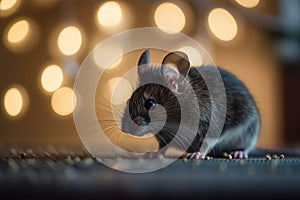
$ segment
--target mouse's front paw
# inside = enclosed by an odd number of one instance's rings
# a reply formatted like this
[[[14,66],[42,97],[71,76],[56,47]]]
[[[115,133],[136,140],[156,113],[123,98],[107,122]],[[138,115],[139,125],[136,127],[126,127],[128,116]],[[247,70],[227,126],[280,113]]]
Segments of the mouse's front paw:
[[[188,153],[186,156],[187,159],[194,160],[201,159],[205,159],[205,155],[200,152],[194,152],[192,153]]]
[[[231,156],[235,159],[247,159],[248,158],[248,154],[246,152],[242,151],[233,151],[235,152],[231,152],[230,155],[233,155]]]

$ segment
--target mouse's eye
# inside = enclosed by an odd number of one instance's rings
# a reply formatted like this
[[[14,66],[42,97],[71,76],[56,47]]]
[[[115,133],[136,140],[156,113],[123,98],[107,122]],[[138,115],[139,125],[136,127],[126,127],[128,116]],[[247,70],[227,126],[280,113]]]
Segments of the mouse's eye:
[[[147,99],[144,103],[144,107],[146,110],[150,110],[150,109],[155,107],[156,105],[156,101],[152,99]]]

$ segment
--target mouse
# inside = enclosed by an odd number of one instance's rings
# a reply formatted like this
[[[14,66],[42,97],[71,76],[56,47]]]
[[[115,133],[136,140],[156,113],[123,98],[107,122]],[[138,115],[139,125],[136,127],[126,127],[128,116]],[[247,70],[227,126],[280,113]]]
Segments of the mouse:
[[[163,59],[161,64],[151,64],[150,59],[149,50],[145,50],[141,55],[138,61],[137,72],[138,70],[138,85],[128,101],[121,122],[121,130],[126,133],[137,136],[143,136],[149,133],[155,133],[154,136],[158,141],[160,149],[169,144],[173,140],[177,140],[178,148],[185,142],[185,138],[176,136],[180,122],[183,120],[195,122],[199,124],[193,139],[186,150],[184,156],[189,159],[203,159],[207,156],[222,157],[224,152],[230,153],[233,158],[239,159],[248,158],[249,152],[254,149],[258,138],[261,126],[261,119],[259,111],[253,97],[243,82],[227,70],[217,67],[224,86],[226,97],[226,112],[225,119],[222,131],[216,142],[203,151],[200,150],[207,132],[210,123],[211,115],[211,103],[210,93],[204,78],[215,78],[209,76],[211,71],[216,70],[216,66],[191,66],[188,56],[184,52],[178,51],[169,52]],[[199,110],[195,111],[194,106],[190,104],[188,94],[193,91],[198,101]],[[181,111],[179,102],[183,102],[187,105],[184,111],[192,114],[188,119],[181,119],[180,115]],[[153,120],[161,121],[165,122],[159,128],[151,126]],[[162,110],[165,115],[160,117]],[[203,77],[206,73],[209,77]],[[150,82],[155,79],[155,83]]]

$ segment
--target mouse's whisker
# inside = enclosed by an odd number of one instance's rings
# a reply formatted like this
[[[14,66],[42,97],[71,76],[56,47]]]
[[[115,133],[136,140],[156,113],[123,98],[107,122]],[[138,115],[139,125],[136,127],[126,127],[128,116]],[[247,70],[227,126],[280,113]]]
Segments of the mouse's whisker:
[[[98,118],[103,119],[103,118],[106,119],[112,119],[119,118],[117,119],[123,118],[119,115],[112,115],[111,113],[107,113],[97,112],[96,113],[98,116]]]
[[[165,139],[164,137],[159,134],[156,134],[157,138],[164,144],[167,145],[168,143]]]
[[[98,107],[97,110],[104,112],[104,111],[107,112],[114,112],[123,113],[125,112],[121,109],[116,107],[104,106],[106,107],[102,106],[100,107]]]
[[[171,137],[172,137],[175,144],[182,148],[183,147],[185,146],[184,140],[181,140],[180,136],[179,138],[177,134],[172,134]]]
[[[168,139],[173,140],[175,144],[182,148],[186,148],[190,146],[191,142],[191,140],[190,142],[186,136],[185,138],[185,135],[180,134],[173,132],[175,131],[167,128],[165,128],[166,132],[165,130],[164,135],[168,136]]]
[[[110,116],[111,118],[117,116],[117,117],[121,117],[124,116],[120,113],[113,112],[107,111],[106,112],[96,111],[96,112],[100,118],[101,117],[104,115],[107,117]]]
[[[107,109],[100,108],[102,109],[97,109],[96,112],[97,114],[101,115],[105,114],[110,115],[121,117],[125,116],[124,115],[124,111],[122,111],[116,108],[105,108]]]

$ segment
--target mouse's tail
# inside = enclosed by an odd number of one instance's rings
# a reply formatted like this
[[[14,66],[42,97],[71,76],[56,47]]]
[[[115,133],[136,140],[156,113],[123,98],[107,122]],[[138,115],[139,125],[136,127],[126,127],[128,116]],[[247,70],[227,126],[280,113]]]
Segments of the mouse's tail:
[[[267,155],[275,155],[280,156],[281,154],[285,156],[286,157],[300,157],[300,149],[268,149],[257,147],[256,147],[249,152],[249,157],[265,157]]]

